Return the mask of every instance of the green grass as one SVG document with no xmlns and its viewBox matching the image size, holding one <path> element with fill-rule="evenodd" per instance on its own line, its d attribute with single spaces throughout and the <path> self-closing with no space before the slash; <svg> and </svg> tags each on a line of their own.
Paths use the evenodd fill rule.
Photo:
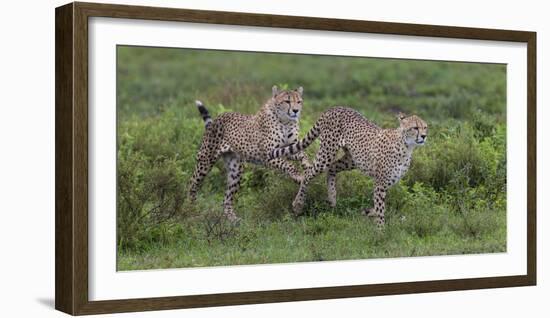
<svg viewBox="0 0 550 318">
<path fill-rule="evenodd" d="M 234 52 L 128 47 L 118 48 L 117 74 L 118 148 L 117 250 L 119 270 L 271 263 L 455 254 L 504 252 L 506 248 L 506 81 L 505 65 Z M 345 105 L 353 107 L 383 127 L 396 127 L 395 111 L 421 115 L 430 127 L 427 145 L 414 151 L 412 168 L 387 196 L 387 225 L 383 233 L 378 232 L 373 222 L 360 216 L 361 209 L 372 204 L 372 180 L 356 171 L 341 173 L 338 178 L 338 205 L 331 209 L 325 202 L 326 194 L 325 175 L 317 177 L 309 188 L 304 217 L 292 217 L 290 205 L 298 186 L 277 172 L 247 164 L 235 208 L 242 221 L 239 227 L 231 226 L 221 217 L 225 175 L 222 163 L 217 164 L 207 177 L 195 204 L 191 205 L 184 197 L 204 128 L 193 101 L 200 98 L 214 115 L 229 111 L 255 113 L 269 96 L 274 83 L 286 87 L 304 86 L 304 104 L 301 133 L 307 132 L 321 112 L 332 106 Z M 308 151 L 312 157 L 318 146 L 314 144 Z"/>
</svg>

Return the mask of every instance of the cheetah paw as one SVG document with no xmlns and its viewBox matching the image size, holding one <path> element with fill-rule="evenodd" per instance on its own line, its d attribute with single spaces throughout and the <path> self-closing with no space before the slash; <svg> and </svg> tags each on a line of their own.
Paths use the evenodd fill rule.
<svg viewBox="0 0 550 318">
<path fill-rule="evenodd" d="M 377 216 L 375 212 L 374 208 L 365 208 L 364 210 L 363 208 L 362 214 L 363 216 L 368 217 L 375 217 Z"/>
<path fill-rule="evenodd" d="M 303 207 L 304 203 L 303 202 L 298 200 L 294 200 L 292 206 L 294 214 L 297 216 L 301 215 L 303 212 Z"/>
<path fill-rule="evenodd" d="M 311 164 L 308 160 L 305 161 L 301 163 L 303 164 L 301 164 L 303 169 L 306 170 L 313 168 L 312 162 Z"/>
<path fill-rule="evenodd" d="M 227 218 L 229 222 L 233 224 L 237 224 L 240 223 L 241 219 L 232 211 L 228 211 L 224 212 L 225 217 Z"/>
<path fill-rule="evenodd" d="M 298 184 L 301 184 L 304 178 L 302 175 L 298 175 L 293 177 L 292 176 L 292 180 Z"/>
</svg>

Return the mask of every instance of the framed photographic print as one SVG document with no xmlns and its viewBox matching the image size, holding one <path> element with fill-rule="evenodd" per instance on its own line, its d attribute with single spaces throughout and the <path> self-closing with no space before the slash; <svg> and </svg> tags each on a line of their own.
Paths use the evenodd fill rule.
<svg viewBox="0 0 550 318">
<path fill-rule="evenodd" d="M 536 32 L 224 12 L 83 3 L 71 3 L 56 9 L 56 309 L 75 315 L 352 297 L 536 285 Z"/>
</svg>

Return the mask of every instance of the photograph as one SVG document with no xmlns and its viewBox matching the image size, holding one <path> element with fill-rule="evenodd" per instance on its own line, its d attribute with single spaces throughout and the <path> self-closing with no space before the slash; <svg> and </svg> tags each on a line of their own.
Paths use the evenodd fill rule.
<svg viewBox="0 0 550 318">
<path fill-rule="evenodd" d="M 117 143 L 116 173 L 117 189 L 117 271 L 178 268 L 355 260 L 506 252 L 507 227 L 506 222 L 506 64 L 237 51 L 116 45 Z"/>
</svg>

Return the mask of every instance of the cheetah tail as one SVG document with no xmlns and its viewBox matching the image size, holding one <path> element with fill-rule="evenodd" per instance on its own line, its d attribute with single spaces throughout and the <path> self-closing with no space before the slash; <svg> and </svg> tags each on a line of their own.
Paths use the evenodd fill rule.
<svg viewBox="0 0 550 318">
<path fill-rule="evenodd" d="M 320 133 L 320 121 L 317 121 L 313 127 L 309 131 L 305 137 L 299 141 L 288 146 L 274 149 L 270 153 L 270 159 L 282 157 L 295 154 L 301 151 L 306 148 L 313 143 Z"/>
<path fill-rule="evenodd" d="M 201 116 L 205 123 L 205 127 L 209 127 L 212 122 L 211 116 L 210 115 L 208 111 L 201 101 L 197 100 L 196 99 L 195 103 L 199 112 L 200 112 Z"/>
</svg>

